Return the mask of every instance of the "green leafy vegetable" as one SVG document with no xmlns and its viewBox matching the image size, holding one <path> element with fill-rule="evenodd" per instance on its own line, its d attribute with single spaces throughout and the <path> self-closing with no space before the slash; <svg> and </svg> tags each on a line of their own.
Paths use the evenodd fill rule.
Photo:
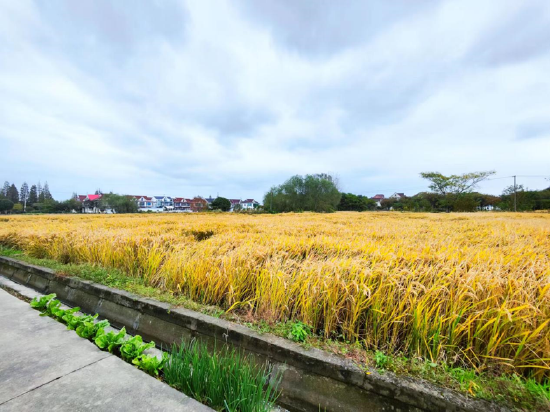
<svg viewBox="0 0 550 412">
<path fill-rule="evenodd" d="M 81 337 L 87 339 L 93 339 L 99 331 L 104 328 L 109 326 L 109 322 L 106 320 L 104 320 L 96 323 L 92 322 L 94 321 L 88 322 L 84 322 L 76 328 L 76 333 Z"/>
<path fill-rule="evenodd" d="M 126 332 L 124 327 L 117 333 L 113 332 L 105 333 L 104 329 L 100 329 L 96 335 L 94 340 L 97 346 L 102 349 L 107 349 L 111 354 L 116 349 L 120 347 L 124 343 L 124 339 Z"/>
<path fill-rule="evenodd" d="M 89 315 L 83 315 L 79 316 L 72 313 L 66 313 L 62 318 L 67 325 L 67 329 L 71 330 L 75 330 L 85 322 L 92 322 L 99 316 L 97 314 L 93 316 Z"/>
<path fill-rule="evenodd" d="M 56 299 L 51 299 L 47 304 L 44 312 L 39 315 L 42 316 L 49 316 L 54 317 L 54 312 L 56 312 L 61 309 L 60 308 L 61 303 L 60 301 Z"/>
<path fill-rule="evenodd" d="M 52 315 L 56 320 L 60 321 L 64 321 L 64 317 L 67 315 L 73 314 L 79 311 L 80 309 L 79 307 L 75 307 L 70 309 L 65 310 L 58 307 L 59 308 L 54 308 L 52 311 Z"/>
<path fill-rule="evenodd" d="M 35 309 L 40 310 L 45 310 L 50 300 L 54 299 L 57 295 L 54 293 L 48 295 L 40 297 L 40 298 L 36 297 L 30 302 L 30 306 Z"/>
<path fill-rule="evenodd" d="M 162 357 L 160 359 L 153 355 L 140 355 L 133 359 L 132 363 L 152 376 L 158 376 L 164 365 L 168 359 L 168 354 L 163 352 Z"/>
<path fill-rule="evenodd" d="M 137 335 L 132 338 L 126 341 L 121 345 L 120 350 L 122 358 L 127 361 L 131 361 L 142 354 L 146 350 L 155 346 L 155 343 L 152 341 L 148 343 L 143 343 L 142 337 L 139 335 Z"/>
</svg>

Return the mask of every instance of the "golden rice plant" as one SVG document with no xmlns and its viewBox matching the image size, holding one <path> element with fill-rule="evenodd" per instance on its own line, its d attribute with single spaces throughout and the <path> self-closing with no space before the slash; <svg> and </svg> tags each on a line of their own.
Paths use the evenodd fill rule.
<svg viewBox="0 0 550 412">
<path fill-rule="evenodd" d="M 301 320 L 324 336 L 362 342 L 369 349 L 374 348 L 458 364 L 467 364 L 479 369 L 490 368 L 533 375 L 539 379 L 550 378 L 550 215 L 541 213 L 525 214 L 489 213 L 444 215 L 388 213 L 349 213 L 323 215 L 306 213 L 278 215 L 203 214 L 100 216 L 11 216 L 0 224 L 0 244 L 22 249 L 32 256 L 76 263 L 85 262 L 118 269 L 150 286 L 161 288 L 205 304 L 217 305 L 226 310 L 251 312 L 256 318 L 271 321 Z"/>
</svg>

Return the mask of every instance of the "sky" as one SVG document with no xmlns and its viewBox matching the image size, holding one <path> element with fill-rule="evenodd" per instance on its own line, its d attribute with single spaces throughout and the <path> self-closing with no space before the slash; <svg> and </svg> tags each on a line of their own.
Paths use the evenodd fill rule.
<svg viewBox="0 0 550 412">
<path fill-rule="evenodd" d="M 17 183 L 47 181 L 56 200 L 69 198 L 73 192 L 91 193 L 97 189 L 135 195 L 214 196 L 263 199 L 264 192 L 295 174 L 330 173 L 338 177 L 342 191 L 368 195 L 402 192 L 411 195 L 428 189 L 418 174 L 424 170 L 452 174 L 495 169 L 495 180 L 484 182 L 479 190 L 497 195 L 519 175 L 517 182 L 535 190 L 550 186 L 550 125 L 550 0 L 397 0 L 345 1 L 317 0 L 208 0 L 184 1 L 0 0 L 0 179 Z"/>
</svg>

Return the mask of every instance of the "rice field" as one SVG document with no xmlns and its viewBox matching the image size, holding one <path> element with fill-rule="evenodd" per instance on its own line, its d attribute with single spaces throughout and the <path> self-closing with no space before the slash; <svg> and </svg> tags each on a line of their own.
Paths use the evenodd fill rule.
<svg viewBox="0 0 550 412">
<path fill-rule="evenodd" d="M 243 215 L 237 214 L 180 214 L 103 216 L 83 215 L 11 216 L 0 219 L 0 245 L 21 249 L 33 257 L 54 259 L 66 263 L 89 263 L 122 270 L 127 276 L 139 278 L 146 284 L 182 295 L 200 303 L 218 306 L 227 311 L 242 313 L 270 322 L 300 320 L 324 337 L 362 343 L 365 348 L 422 357 L 435 361 L 528 375 L 542 381 L 550 376 L 550 213 L 527 214 L 487 213 L 467 214 L 343 213 L 332 214 Z"/>
</svg>

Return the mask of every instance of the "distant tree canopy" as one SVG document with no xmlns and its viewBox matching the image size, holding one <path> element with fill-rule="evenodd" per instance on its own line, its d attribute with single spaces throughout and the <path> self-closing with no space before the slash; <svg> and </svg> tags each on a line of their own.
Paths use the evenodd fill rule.
<svg viewBox="0 0 550 412">
<path fill-rule="evenodd" d="M 14 204 L 19 202 L 19 192 L 15 185 L 13 184 L 11 184 L 11 185 L 8 189 L 6 197 L 12 202 L 14 203 Z"/>
<path fill-rule="evenodd" d="M 474 195 L 473 191 L 479 183 L 485 180 L 497 172 L 494 171 L 482 171 L 478 172 L 472 172 L 459 175 L 454 175 L 446 176 L 438 172 L 426 172 L 420 173 L 421 177 L 431 182 L 429 187 L 433 192 L 430 202 L 432 209 L 439 211 L 454 211 L 469 212 L 477 210 L 480 205 L 480 194 Z M 437 196 L 434 199 L 433 195 Z"/>
<path fill-rule="evenodd" d="M 420 173 L 421 177 L 430 181 L 431 183 L 428 187 L 434 192 L 443 195 L 452 194 L 457 195 L 472 192 L 476 185 L 490 176 L 496 173 L 495 171 L 483 171 L 481 172 L 473 172 L 460 175 L 455 175 L 445 176 L 438 172 L 426 172 Z"/>
<path fill-rule="evenodd" d="M 340 201 L 338 205 L 338 211 L 359 211 L 376 210 L 376 202 L 372 199 L 365 196 L 348 193 L 342 193 Z"/>
<path fill-rule="evenodd" d="M 520 184 L 515 186 L 516 197 L 515 195 L 517 210 L 520 211 L 545 210 L 550 210 L 550 188 L 538 191 L 529 190 Z M 512 185 L 506 188 L 505 188 L 498 204 L 498 207 L 503 210 L 514 210 L 514 186 Z"/>
<path fill-rule="evenodd" d="M 321 212 L 332 212 L 337 210 L 341 198 L 341 194 L 338 189 L 336 180 L 331 176 L 327 174 L 316 174 L 305 176 L 295 175 L 279 186 L 274 186 L 264 195 L 264 207 L 268 210 L 276 212 L 308 211 Z"/>
<path fill-rule="evenodd" d="M 10 200 L 6 198 L 2 197 L 4 198 L 0 198 L 0 212 L 2 212 L 6 213 L 14 208 L 14 203 Z"/>
<path fill-rule="evenodd" d="M 217 197 L 211 204 L 211 209 L 216 210 L 220 210 L 226 212 L 230 210 L 231 208 L 231 203 L 229 199 L 222 197 Z"/>
<path fill-rule="evenodd" d="M 107 208 L 111 208 L 117 213 L 137 213 L 138 207 L 136 201 L 132 198 L 128 196 L 115 194 L 111 192 L 103 195 L 100 201 L 100 207 L 102 210 Z"/>
</svg>

